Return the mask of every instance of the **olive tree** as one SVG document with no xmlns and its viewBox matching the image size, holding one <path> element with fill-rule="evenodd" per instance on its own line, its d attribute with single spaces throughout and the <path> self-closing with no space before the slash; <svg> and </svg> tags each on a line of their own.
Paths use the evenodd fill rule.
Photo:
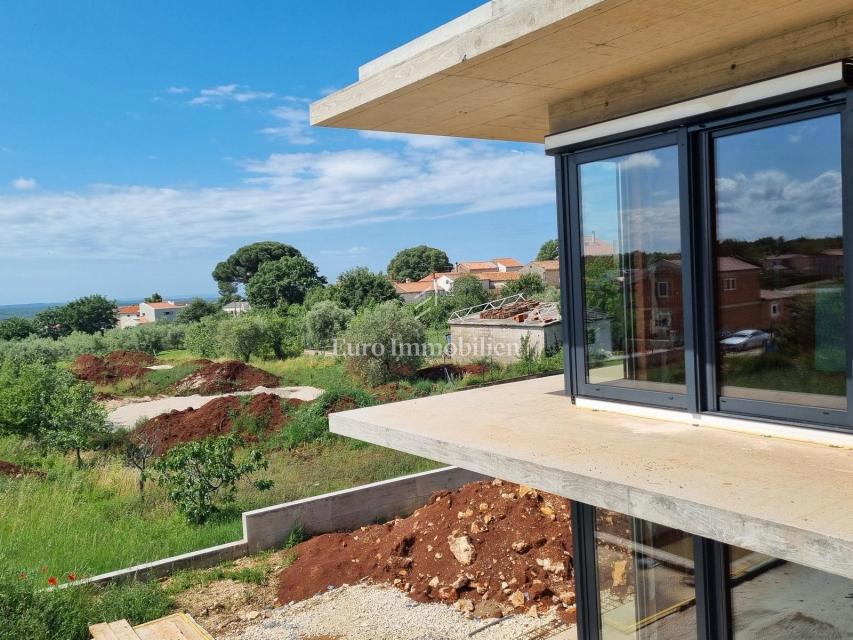
<svg viewBox="0 0 853 640">
<path fill-rule="evenodd" d="M 344 308 L 334 302 L 326 300 L 315 304 L 305 315 L 305 342 L 310 348 L 321 349 L 330 347 L 335 337 L 339 335 L 347 326 L 354 314 L 351 310 Z"/>
<path fill-rule="evenodd" d="M 259 318 L 249 315 L 241 315 L 222 320 L 217 327 L 217 346 L 220 353 L 248 362 L 251 356 L 257 352 L 264 345 L 266 338 L 266 329 L 263 321 Z"/>
<path fill-rule="evenodd" d="M 414 374 L 423 362 L 425 343 L 425 329 L 421 322 L 399 303 L 389 301 L 364 310 L 353 319 L 342 336 L 342 349 L 348 366 L 369 384 L 376 385 Z"/>
</svg>

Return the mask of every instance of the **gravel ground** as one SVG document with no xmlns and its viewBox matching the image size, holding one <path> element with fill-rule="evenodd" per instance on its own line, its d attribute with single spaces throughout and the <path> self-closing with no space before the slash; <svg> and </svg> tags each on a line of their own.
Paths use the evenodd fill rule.
<svg viewBox="0 0 853 640">
<path fill-rule="evenodd" d="M 230 395 L 256 395 L 262 393 L 267 393 L 277 395 L 282 398 L 293 398 L 305 401 L 313 401 L 322 394 L 323 390 L 315 387 L 307 386 L 283 387 L 269 388 L 260 386 L 250 391 L 243 391 L 231 393 L 206 396 L 197 395 L 166 397 L 136 402 L 131 399 L 122 399 L 128 402 L 114 409 L 108 405 L 108 420 L 118 428 L 132 428 L 141 417 L 150 418 L 175 410 L 181 411 L 190 408 L 197 409 L 213 399 Z"/>
<path fill-rule="evenodd" d="M 226 636 L 230 640 L 313 640 L 320 638 L 331 640 L 488 640 L 576 640 L 574 626 L 570 630 L 552 614 L 535 618 L 525 615 L 510 616 L 500 619 L 473 620 L 449 606 L 441 604 L 418 604 L 396 589 L 362 584 L 342 587 L 321 595 L 268 612 L 266 618 L 235 636 Z"/>
</svg>

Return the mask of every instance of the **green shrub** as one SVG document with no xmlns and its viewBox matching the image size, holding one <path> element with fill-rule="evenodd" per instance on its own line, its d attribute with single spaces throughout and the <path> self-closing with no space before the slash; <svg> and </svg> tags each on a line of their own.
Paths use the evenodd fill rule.
<svg viewBox="0 0 853 640">
<path fill-rule="evenodd" d="M 328 389 L 313 402 L 301 405 L 294 413 L 291 422 L 276 437 L 275 443 L 287 450 L 291 450 L 305 443 L 327 439 L 330 434 L 328 426 L 328 413 L 334 411 L 369 406 L 376 403 L 375 398 L 370 394 L 360 389 L 350 387 L 336 386 Z"/>
<path fill-rule="evenodd" d="M 290 304 L 275 310 L 262 310 L 251 314 L 261 322 L 264 328 L 264 338 L 257 355 L 281 360 L 301 355 L 303 351 L 303 341 L 305 310 L 300 304 Z"/>
<path fill-rule="evenodd" d="M 353 317 L 353 312 L 340 306 L 334 302 L 326 300 L 317 303 L 305 314 L 305 343 L 310 347 L 316 349 L 326 349 L 331 347 L 335 338 L 345 329 Z"/>
<path fill-rule="evenodd" d="M 235 500 L 237 481 L 269 466 L 259 450 L 249 450 L 243 460 L 236 460 L 236 451 L 243 443 L 239 435 L 233 433 L 219 438 L 211 438 L 198 442 L 190 442 L 173 448 L 164 456 L 155 461 L 154 469 L 157 474 L 157 482 L 166 488 L 169 498 L 191 524 L 203 524 L 220 509 L 218 504 L 228 504 Z M 257 488 L 263 490 L 271 488 L 271 483 L 261 480 L 254 482 Z"/>
<path fill-rule="evenodd" d="M 389 301 L 363 311 L 356 316 L 342 336 L 343 354 L 349 367 L 371 386 L 412 375 L 422 364 L 425 339 L 425 329 L 422 323 L 398 303 Z"/>
<path fill-rule="evenodd" d="M 220 356 L 219 345 L 217 338 L 219 324 L 225 319 L 225 315 L 218 315 L 208 316 L 195 323 L 188 325 L 186 329 L 185 344 L 185 348 L 200 357 L 212 359 L 216 358 Z"/>
<path fill-rule="evenodd" d="M 225 318 L 218 324 L 216 336 L 217 347 L 218 353 L 248 362 L 253 354 L 257 354 L 267 341 L 266 323 L 254 315 L 248 314 Z"/>
</svg>

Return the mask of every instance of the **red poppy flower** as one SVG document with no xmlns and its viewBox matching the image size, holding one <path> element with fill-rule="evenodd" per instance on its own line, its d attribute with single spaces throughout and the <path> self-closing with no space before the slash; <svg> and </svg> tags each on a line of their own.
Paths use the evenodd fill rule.
<svg viewBox="0 0 853 640">
<path fill-rule="evenodd" d="M 72 572 L 67 574 L 67 579 L 72 582 L 75 581 L 76 581 L 77 577 L 75 573 Z"/>
<path fill-rule="evenodd" d="M 54 587 L 58 585 L 58 581 L 56 577 L 55 576 L 51 576 L 48 580 L 48 584 L 51 586 L 55 586 Z"/>
</svg>

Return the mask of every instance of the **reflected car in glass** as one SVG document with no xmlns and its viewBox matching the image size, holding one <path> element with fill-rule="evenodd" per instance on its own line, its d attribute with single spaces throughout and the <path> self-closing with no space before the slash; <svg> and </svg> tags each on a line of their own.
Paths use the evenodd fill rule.
<svg viewBox="0 0 853 640">
<path fill-rule="evenodd" d="M 765 348 L 768 344 L 771 338 L 770 334 L 760 330 L 741 330 L 734 333 L 720 341 L 720 346 L 723 351 L 745 351 L 760 348 Z"/>
</svg>

